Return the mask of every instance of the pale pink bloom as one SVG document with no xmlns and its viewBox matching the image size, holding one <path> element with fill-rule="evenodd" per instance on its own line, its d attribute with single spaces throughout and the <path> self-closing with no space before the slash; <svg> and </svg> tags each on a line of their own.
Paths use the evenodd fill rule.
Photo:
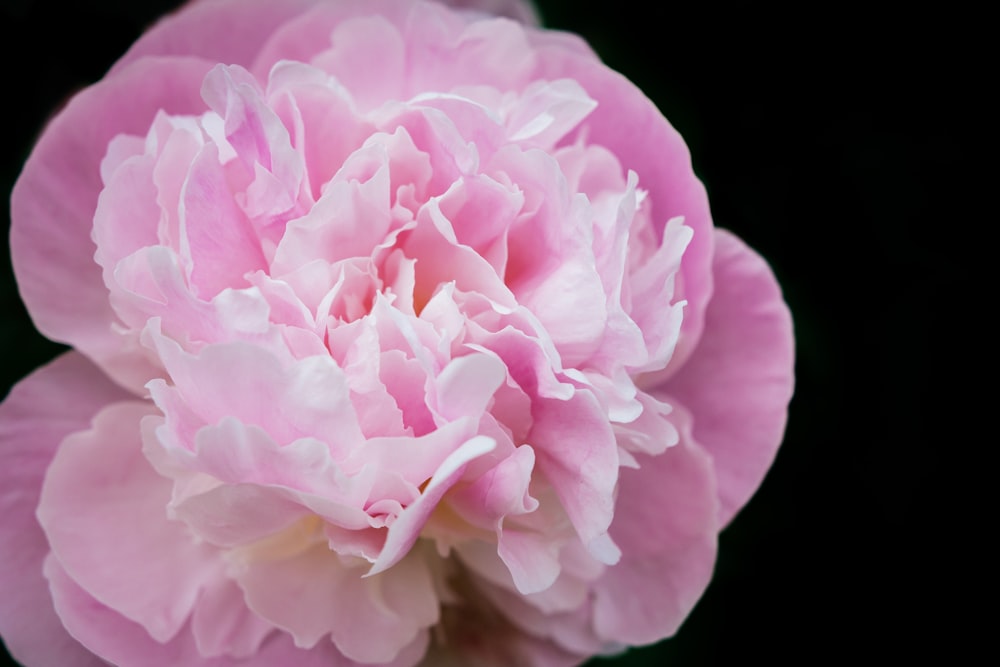
<svg viewBox="0 0 1000 667">
<path fill-rule="evenodd" d="M 573 36 L 533 28 L 531 8 L 516 2 L 454 2 L 473 11 L 420 2 L 356 0 L 202 0 L 159 22 L 98 83 L 76 96 L 45 130 L 16 185 L 13 201 L 12 257 L 24 299 L 42 333 L 76 348 L 18 384 L 0 409 L 2 444 L 0 629 L 12 653 L 28 666 L 112 664 L 127 666 L 576 665 L 591 657 L 673 634 L 710 581 L 718 533 L 759 485 L 780 441 L 793 382 L 790 317 L 768 265 L 732 235 L 715 230 L 683 141 L 647 98 Z"/>
</svg>

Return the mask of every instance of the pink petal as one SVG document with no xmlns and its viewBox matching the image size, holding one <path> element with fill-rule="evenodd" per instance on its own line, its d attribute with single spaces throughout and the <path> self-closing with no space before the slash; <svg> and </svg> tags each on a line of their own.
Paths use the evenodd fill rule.
<svg viewBox="0 0 1000 667">
<path fill-rule="evenodd" d="M 654 642 L 673 634 L 701 596 L 710 581 L 715 559 L 719 512 L 711 457 L 691 440 L 689 419 L 676 409 L 671 418 L 681 433 L 681 442 L 658 456 L 636 455 L 640 469 L 621 469 L 619 491 L 611 535 L 622 551 L 622 559 L 594 584 L 594 626 L 598 635 L 606 640 L 636 645 Z"/>
<path fill-rule="evenodd" d="M 117 665 L 141 665 L 145 667 L 256 667 L 275 665 L 302 667 L 360 667 L 359 663 L 344 657 L 330 642 L 324 642 L 309 650 L 297 648 L 289 635 L 276 631 L 264 640 L 259 650 L 252 658 L 242 659 L 225 656 L 207 657 L 200 653 L 194 634 L 187 626 L 171 641 L 164 643 L 157 642 L 139 625 L 128 620 L 94 599 L 69 577 L 53 557 L 45 561 L 45 575 L 49 580 L 56 606 L 69 631 L 106 660 Z M 426 640 L 421 644 L 419 638 L 401 653 L 399 660 L 385 667 L 412 667 L 426 649 Z M 43 663 L 38 664 L 77 667 L 75 662 Z"/>
<path fill-rule="evenodd" d="M 682 261 L 680 288 L 674 298 L 687 300 L 680 339 L 671 366 L 677 367 L 695 345 L 703 327 L 704 311 L 711 293 L 712 222 L 705 188 L 694 174 L 688 149 L 681 136 L 665 119 L 653 103 L 626 78 L 603 65 L 597 58 L 581 49 L 568 48 L 563 40 L 555 40 L 547 33 L 528 33 L 538 51 L 538 64 L 534 77 L 548 79 L 572 78 L 581 84 L 588 95 L 597 102 L 597 108 L 562 142 L 568 145 L 580 137 L 609 149 L 618 159 L 623 169 L 635 171 L 640 176 L 639 187 L 648 191 L 652 207 L 651 218 L 660 233 L 668 220 L 679 217 L 695 232 Z"/>
<path fill-rule="evenodd" d="M 634 368 L 634 372 L 662 369 L 671 362 L 684 335 L 684 324 L 687 320 L 689 305 L 680 302 L 686 295 L 683 290 L 675 290 L 678 270 L 687 256 L 684 249 L 692 242 L 691 230 L 678 219 L 671 219 L 663 232 L 663 243 L 643 266 L 638 268 L 631 277 L 632 317 L 641 330 L 650 354 L 646 363 Z"/>
<path fill-rule="evenodd" d="M 388 99 L 406 99 L 404 84 L 407 71 L 412 65 L 408 60 L 407 45 L 398 29 L 391 21 L 376 14 L 347 20 L 335 27 L 330 38 L 332 46 L 314 59 L 313 64 L 327 72 L 344 85 L 351 94 L 356 103 L 364 110 L 375 108 Z"/>
<path fill-rule="evenodd" d="M 509 18 L 519 21 L 527 25 L 539 25 L 538 14 L 533 3 L 526 0 L 440 0 L 445 4 L 460 9 L 466 9 Z"/>
<path fill-rule="evenodd" d="M 597 105 L 573 79 L 564 79 L 556 81 L 540 81 L 532 83 L 522 94 L 508 119 L 509 140 L 515 142 L 524 142 L 529 140 L 533 144 L 548 150 L 581 122 Z"/>
<path fill-rule="evenodd" d="M 105 283 L 109 286 L 113 285 L 115 268 L 122 259 L 147 246 L 158 245 L 158 229 L 162 210 L 157 202 L 157 187 L 154 181 L 155 160 L 146 156 L 136 156 L 123 163 L 105 178 L 106 187 L 100 194 L 94 216 L 93 238 L 98 248 L 94 259 L 103 267 Z"/>
<path fill-rule="evenodd" d="M 485 15 L 460 15 L 430 3 L 395 2 L 391 0 L 343 0 L 333 3 L 323 3 L 278 27 L 258 56 L 251 70 L 260 77 L 281 60 L 329 62 L 319 55 L 331 48 L 331 35 L 337 27 L 359 17 L 378 15 L 396 27 L 407 46 L 407 70 L 402 80 L 392 67 L 395 94 L 403 99 L 428 90 L 448 91 L 460 85 L 492 85 L 501 90 L 514 89 L 523 81 L 533 65 L 533 55 L 526 41 L 523 27 L 512 21 L 499 21 Z M 362 92 L 369 88 L 383 86 L 377 79 L 380 65 L 377 53 L 375 58 L 355 60 L 359 64 L 348 75 L 349 80 L 358 82 L 356 89 Z M 357 24 L 362 31 L 371 34 L 376 30 L 365 20 Z M 362 45 L 347 41 L 348 53 Z M 344 53 L 344 48 L 334 39 L 333 47 Z M 358 76 L 365 73 L 371 74 L 366 81 Z"/>
<path fill-rule="evenodd" d="M 423 639 L 422 631 L 437 622 L 438 605 L 429 574 L 420 557 L 405 559 L 390 570 L 375 576 L 364 577 L 368 563 L 362 559 L 342 558 L 321 542 L 288 557 L 277 559 L 262 558 L 248 563 L 247 569 L 237 577 L 251 608 L 263 617 L 292 634 L 298 647 L 309 648 L 326 643 L 323 639 L 329 635 L 339 650 L 358 661 L 382 664 L 393 660 L 412 643 Z"/>
<path fill-rule="evenodd" d="M 324 187 L 324 192 L 314 206 L 303 216 L 288 223 L 285 233 L 278 246 L 271 268 L 272 275 L 286 274 L 315 259 L 331 262 L 354 257 L 370 257 L 376 245 L 383 240 L 391 225 L 390 200 L 390 170 L 385 150 L 380 146 L 374 145 L 354 153 L 343 167 L 348 168 L 362 161 L 368 162 L 372 173 L 364 178 L 352 179 L 336 177 Z"/>
<path fill-rule="evenodd" d="M 502 276 L 507 259 L 506 245 L 504 241 L 507 230 L 524 204 L 523 194 L 513 187 L 498 182 L 488 175 L 480 174 L 458 179 L 438 201 L 442 218 L 451 225 L 457 242 L 477 249 L 494 267 L 498 274 Z"/>
<path fill-rule="evenodd" d="M 450 454 L 440 465 L 419 497 L 404 510 L 389 527 L 388 535 L 383 550 L 372 566 L 368 576 L 373 576 L 393 568 L 410 550 L 418 538 L 422 528 L 443 496 L 459 479 L 470 462 L 492 451 L 496 445 L 495 441 L 485 436 L 477 436 L 468 440 Z"/>
<path fill-rule="evenodd" d="M 531 413 L 535 421 L 527 441 L 534 447 L 539 467 L 550 481 L 582 541 L 598 559 L 604 562 L 614 562 L 614 547 L 606 542 L 608 527 L 615 511 L 613 494 L 618 477 L 618 449 L 611 427 L 593 395 L 585 391 L 578 391 L 568 400 L 536 399 Z"/>
<path fill-rule="evenodd" d="M 147 56 L 195 56 L 214 63 L 249 65 L 265 42 L 279 25 L 316 4 L 318 0 L 283 0 L 279 2 L 264 0 L 214 0 L 198 2 L 190 2 L 180 11 L 165 17 L 148 30 L 111 69 L 110 74 L 115 74 L 135 61 Z"/>
<path fill-rule="evenodd" d="M 246 215 L 237 205 L 228 189 L 226 174 L 219 160 L 218 150 L 214 144 L 208 144 L 201 150 L 191 166 L 182 191 L 181 218 L 182 248 L 186 251 L 184 259 L 190 259 L 192 288 L 197 296 L 207 300 L 226 288 L 240 288 L 248 286 L 245 275 L 265 267 L 266 263 L 260 243 Z"/>
<path fill-rule="evenodd" d="M 195 355 L 189 354 L 167 337 L 150 333 L 154 344 L 174 383 L 172 388 L 159 379 L 150 387 L 169 420 L 179 406 L 199 416 L 203 424 L 213 424 L 226 417 L 235 417 L 244 423 L 258 425 L 282 446 L 300 438 L 322 433 L 336 448 L 346 450 L 362 439 L 349 397 L 349 390 L 344 372 L 328 357 L 316 356 L 297 361 L 290 360 L 286 351 L 275 354 L 259 346 L 241 342 L 222 343 L 207 346 Z"/>
<path fill-rule="evenodd" d="M 252 657 L 257 654 L 263 641 L 274 631 L 274 627 L 252 612 L 246 605 L 242 591 L 233 580 L 223 580 L 206 589 L 200 597 L 191 619 L 191 631 L 200 654 L 211 657 L 231 655 L 235 657 Z"/>
<path fill-rule="evenodd" d="M 435 380 L 435 391 L 432 399 L 439 415 L 450 421 L 465 416 L 480 418 L 488 408 L 493 396 L 506 379 L 506 366 L 495 356 L 478 353 L 474 353 L 452 360 L 441 372 Z"/>
<path fill-rule="evenodd" d="M 457 244 L 449 223 L 442 219 L 442 214 L 435 199 L 422 206 L 418 216 L 418 225 L 405 239 L 401 246 L 406 255 L 417 259 L 415 267 L 416 289 L 415 301 L 422 308 L 441 285 L 454 282 L 457 289 L 481 294 L 498 303 L 512 308 L 515 304 L 515 298 L 500 279 L 492 266 L 478 253 L 467 246 Z"/>
<path fill-rule="evenodd" d="M 556 580 L 560 571 L 558 555 L 558 545 L 548 537 L 533 531 L 523 531 L 515 529 L 505 529 L 500 537 L 497 548 L 497 553 L 509 570 L 518 591 L 523 594 L 530 594 L 548 589 Z"/>
<path fill-rule="evenodd" d="M 506 515 L 519 515 L 533 512 L 539 505 L 538 500 L 530 495 L 529 486 L 535 463 L 534 449 L 529 445 L 523 445 L 516 448 L 507 456 L 470 484 L 458 488 L 450 493 L 447 502 L 463 519 L 481 528 L 496 530 Z"/>
<path fill-rule="evenodd" d="M 205 109 L 199 93 L 201 81 L 211 64 L 194 58 L 144 59 L 106 78 L 77 95 L 47 127 L 28 160 L 11 196 L 11 245 L 14 268 L 22 296 L 39 330 L 50 338 L 74 346 L 115 377 L 138 388 L 144 379 L 136 381 L 134 354 L 122 349 L 121 337 L 112 330 L 113 315 L 99 265 L 93 261 L 94 245 L 90 238 L 98 196 L 103 186 L 99 169 L 111 138 L 120 133 L 145 134 L 157 110 L 180 115 Z"/>
<path fill-rule="evenodd" d="M 316 55 L 331 47 L 331 36 L 335 28 L 355 16 L 379 15 L 400 26 L 411 7 L 410 3 L 402 3 L 389 0 L 344 0 L 332 3 L 313 1 L 311 9 L 280 23 L 272 24 L 273 32 L 256 55 L 251 70 L 262 80 L 276 63 L 286 60 L 310 63 Z M 258 0 L 252 4 L 263 5 L 269 3 Z M 237 4 L 243 0 L 234 0 Z"/>
<path fill-rule="evenodd" d="M 105 405 L 129 398 L 128 394 L 112 383 L 79 353 L 70 352 L 39 369 L 16 385 L 0 407 L 0 438 L 3 460 L 0 471 L 0 561 L 4 564 L 0 572 L 0 634 L 13 657 L 27 665 L 68 665 L 88 667 L 102 664 L 68 634 L 54 610 L 47 583 L 42 575 L 42 563 L 50 548 L 35 515 L 43 478 L 53 455 L 60 443 L 68 434 L 88 427 L 92 417 Z"/>
<path fill-rule="evenodd" d="M 70 633 L 98 655 L 111 663 L 119 665 L 143 665 L 147 667 L 172 667 L 178 665 L 197 667 L 234 667 L 239 662 L 229 658 L 205 659 L 200 655 L 190 632 L 185 628 L 174 640 L 164 643 L 157 641 L 140 625 L 127 619 L 95 599 L 75 582 L 65 571 L 53 556 L 45 560 L 45 575 L 49 582 L 56 608 Z"/>
<path fill-rule="evenodd" d="M 142 454 L 140 420 L 157 412 L 151 403 L 123 402 L 107 407 L 96 416 L 92 429 L 75 433 L 64 440 L 48 469 L 37 513 L 55 557 L 66 572 L 95 598 L 144 627 L 158 641 L 168 641 L 183 627 L 203 587 L 220 573 L 221 563 L 213 549 L 197 545 L 184 524 L 167 519 L 165 508 L 170 499 L 171 483 L 157 474 Z"/>
<path fill-rule="evenodd" d="M 455 14 L 441 10 L 432 4 L 413 3 L 413 9 L 406 18 L 405 38 L 412 48 L 408 53 L 411 69 L 408 84 L 411 95 L 432 90 L 448 91 L 465 86 L 491 86 L 499 90 L 513 90 L 523 86 L 535 63 L 535 55 L 528 42 L 523 26 L 512 21 L 479 16 L 464 26 L 455 20 Z M 447 44 L 449 48 L 441 49 L 442 44 Z"/>
<path fill-rule="evenodd" d="M 283 60 L 272 69 L 268 81 L 268 94 L 271 105 L 293 136 L 293 144 L 304 160 L 312 197 L 317 200 L 323 185 L 331 179 L 352 152 L 356 150 L 375 132 L 374 127 L 360 116 L 354 108 L 349 94 L 324 72 L 309 65 Z"/>
<path fill-rule="evenodd" d="M 694 415 L 694 438 L 713 456 L 721 501 L 720 522 L 725 525 L 755 492 L 773 461 L 782 438 L 787 417 L 787 407 L 793 391 L 794 340 L 790 313 L 782 298 L 779 286 L 765 261 L 731 233 L 720 230 L 716 232 L 716 249 L 713 265 L 715 292 L 707 309 L 705 332 L 690 358 L 659 390 L 675 398 Z"/>
</svg>

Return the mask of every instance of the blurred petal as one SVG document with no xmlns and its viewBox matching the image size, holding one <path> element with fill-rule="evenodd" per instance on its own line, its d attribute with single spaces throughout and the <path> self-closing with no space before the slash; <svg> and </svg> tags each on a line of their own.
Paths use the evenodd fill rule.
<svg viewBox="0 0 1000 667">
<path fill-rule="evenodd" d="M 0 471 L 0 561 L 4 564 L 0 572 L 0 632 L 9 651 L 18 660 L 27 665 L 71 665 L 75 667 L 95 667 L 104 663 L 92 655 L 67 633 L 53 607 L 48 585 L 42 575 L 42 563 L 50 548 L 35 515 L 45 471 L 61 441 L 71 433 L 88 427 L 93 416 L 107 404 L 128 398 L 128 394 L 114 384 L 80 354 L 71 351 L 39 369 L 16 385 L 0 407 L 0 451 L 4 459 Z"/>
<path fill-rule="evenodd" d="M 466 9 L 509 18 L 519 21 L 527 25 L 539 25 L 538 13 L 534 3 L 527 0 L 441 0 L 443 3 L 459 9 Z"/>
<path fill-rule="evenodd" d="M 715 291 L 707 311 L 705 332 L 691 357 L 661 388 L 669 403 L 672 396 L 695 416 L 693 431 L 695 439 L 713 456 L 721 503 L 721 524 L 726 525 L 758 488 L 775 456 L 785 428 L 788 404 L 793 391 L 794 340 L 790 313 L 771 270 L 763 259 L 732 234 L 719 229 L 716 233 L 716 251 L 713 263 Z"/>
<path fill-rule="evenodd" d="M 274 627 L 252 612 L 245 603 L 242 590 L 233 580 L 226 579 L 218 582 L 204 591 L 200 597 L 191 619 L 191 630 L 199 653 L 208 657 L 231 655 L 235 657 L 250 657 L 256 654 L 265 638 L 274 631 Z"/>
<path fill-rule="evenodd" d="M 437 622 L 438 606 L 428 570 L 420 557 L 405 559 L 386 572 L 370 577 L 363 576 L 370 565 L 365 560 L 344 558 L 329 550 L 325 543 L 316 543 L 289 557 L 272 559 L 266 557 L 249 561 L 246 571 L 237 576 L 247 601 L 254 611 L 294 636 L 296 645 L 310 649 L 331 641 L 345 654 L 361 662 L 382 664 L 392 661 L 414 641 L 421 641 L 421 631 Z"/>
<path fill-rule="evenodd" d="M 316 4 L 318 0 L 283 0 L 276 2 L 265 0 L 203 0 L 199 2 L 190 2 L 180 11 L 165 17 L 150 28 L 111 69 L 110 74 L 116 73 L 138 59 L 149 56 L 195 56 L 211 62 L 248 66 L 266 41 L 279 25 Z"/>
</svg>

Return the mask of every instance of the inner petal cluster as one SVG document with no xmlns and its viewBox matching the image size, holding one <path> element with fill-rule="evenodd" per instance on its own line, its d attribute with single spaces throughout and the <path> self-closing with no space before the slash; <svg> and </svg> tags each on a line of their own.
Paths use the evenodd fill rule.
<svg viewBox="0 0 1000 667">
<path fill-rule="evenodd" d="M 329 636 L 343 654 L 362 662 L 390 662 L 441 618 L 441 609 L 488 589 L 498 610 L 525 604 L 548 614 L 579 609 L 588 584 L 619 557 L 607 531 L 614 515 L 619 466 L 635 465 L 634 453 L 659 453 L 678 440 L 666 406 L 638 389 L 636 378 L 667 366 L 680 329 L 683 301 L 675 299 L 675 277 L 691 233 L 679 218 L 657 231 L 649 217 L 640 178 L 580 130 L 596 103 L 577 82 L 509 74 L 489 84 L 464 82 L 461 59 L 441 61 L 432 87 L 421 88 L 420 72 L 395 71 L 390 47 L 383 77 L 357 82 L 345 64 L 376 32 L 389 47 L 401 41 L 396 28 L 382 19 L 358 18 L 340 24 L 329 49 L 308 62 L 280 61 L 265 82 L 238 66 L 217 66 L 204 80 L 202 116 L 157 115 L 145 137 L 119 136 L 109 145 L 93 233 L 121 335 L 154 369 L 142 380 L 158 410 L 142 416 L 142 450 L 169 499 L 167 516 L 211 555 L 227 585 L 201 597 L 203 604 L 237 590 L 254 614 L 240 621 L 251 644 L 264 636 L 256 624 L 287 631 L 302 648 Z M 369 637 L 376 627 L 386 642 L 361 641 L 350 615 Z M 485 49 L 472 26 L 459 43 Z"/>
</svg>

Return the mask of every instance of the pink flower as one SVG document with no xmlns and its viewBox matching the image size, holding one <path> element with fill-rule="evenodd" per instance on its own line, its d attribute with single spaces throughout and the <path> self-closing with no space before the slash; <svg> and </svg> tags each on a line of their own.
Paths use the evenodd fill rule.
<svg viewBox="0 0 1000 667">
<path fill-rule="evenodd" d="M 75 348 L 17 385 L 2 407 L 0 630 L 13 655 L 27 665 L 260 666 L 562 666 L 673 634 L 710 581 L 718 533 L 757 488 L 780 443 L 793 382 L 790 317 L 768 266 L 734 236 L 712 228 L 707 201 L 680 136 L 632 84 L 604 66 L 582 40 L 476 10 L 391 0 L 201 0 L 157 24 L 96 84 L 81 93 L 47 126 L 12 196 L 12 257 L 24 299 L 40 331 Z M 512 2 L 453 2 L 532 21 L 531 9 Z"/>
</svg>

